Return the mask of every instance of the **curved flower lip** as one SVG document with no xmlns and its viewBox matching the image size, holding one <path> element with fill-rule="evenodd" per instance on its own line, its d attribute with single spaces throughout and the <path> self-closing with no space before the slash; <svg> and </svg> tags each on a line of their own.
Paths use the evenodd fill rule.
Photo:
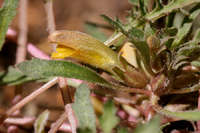
<svg viewBox="0 0 200 133">
<path fill-rule="evenodd" d="M 110 72 L 113 72 L 112 68 L 117 67 L 123 71 L 124 71 L 123 65 L 121 63 L 119 59 L 117 54 L 98 40 L 84 33 L 76 31 L 60 30 L 61 31 L 56 31 L 52 33 L 49 37 L 49 41 L 52 43 L 57 44 L 57 48 L 56 51 L 52 55 L 53 58 L 60 58 L 71 57 L 83 62 L 84 63 L 89 64 L 96 67 L 101 68 Z"/>
</svg>

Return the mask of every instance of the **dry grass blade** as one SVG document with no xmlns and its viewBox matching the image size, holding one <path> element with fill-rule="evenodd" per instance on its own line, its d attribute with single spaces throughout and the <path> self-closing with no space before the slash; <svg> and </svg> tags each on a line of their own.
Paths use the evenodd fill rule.
<svg viewBox="0 0 200 133">
<path fill-rule="evenodd" d="M 41 87 L 29 95 L 25 97 L 25 98 L 15 105 L 10 109 L 8 110 L 6 114 L 9 116 L 17 110 L 18 110 L 24 106 L 26 104 L 35 98 L 39 95 L 46 91 L 46 90 L 54 85 L 58 82 L 58 78 L 57 77 L 53 79 L 52 80 L 45 84 Z"/>
</svg>

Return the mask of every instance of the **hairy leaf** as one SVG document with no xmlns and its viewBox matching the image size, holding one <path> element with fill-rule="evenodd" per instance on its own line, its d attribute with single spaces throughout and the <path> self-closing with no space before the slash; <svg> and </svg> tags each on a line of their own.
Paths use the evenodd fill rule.
<svg viewBox="0 0 200 133">
<path fill-rule="evenodd" d="M 145 7 L 145 5 L 144 0 L 139 0 L 139 8 L 141 12 L 142 16 L 146 14 Z"/>
<path fill-rule="evenodd" d="M 192 66 L 199 67 L 200 67 L 200 60 L 195 60 L 197 61 L 193 61 L 191 62 Z"/>
<path fill-rule="evenodd" d="M 42 82 L 47 82 L 52 78 L 49 78 L 39 79 L 26 76 L 24 77 L 19 79 L 15 81 L 7 83 L 3 83 L 9 85 L 17 85 L 29 82 L 33 81 Z"/>
<path fill-rule="evenodd" d="M 191 120 L 195 121 L 200 120 L 200 111 L 189 111 L 175 112 L 168 111 L 168 110 L 163 109 L 158 112 L 169 117 L 173 117 L 186 120 Z"/>
<path fill-rule="evenodd" d="M 141 41 L 144 41 L 144 32 L 141 30 L 134 27 L 133 27 L 128 31 L 128 35 L 129 34 L 134 38 Z"/>
<path fill-rule="evenodd" d="M 81 84 L 77 89 L 75 95 L 75 101 L 73 105 L 72 103 L 72 107 L 78 120 L 79 130 L 79 132 L 84 133 L 84 132 L 91 133 L 96 133 L 96 122 L 94 110 L 90 99 L 90 91 L 88 86 L 84 84 Z"/>
<path fill-rule="evenodd" d="M 38 78 L 34 78 L 26 76 L 20 71 L 18 69 L 11 66 L 9 67 L 7 72 L 2 72 L 0 78 L 0 85 L 6 84 L 11 85 L 15 85 L 31 81 L 36 80 L 41 80 Z"/>
<path fill-rule="evenodd" d="M 197 45 L 200 41 L 200 28 L 197 29 L 192 41 L 194 42 L 190 45 Z"/>
<path fill-rule="evenodd" d="M 185 23 L 178 31 L 178 32 L 175 39 L 172 44 L 171 49 L 175 48 L 181 44 L 182 40 L 186 37 L 190 30 L 192 26 L 192 23 Z"/>
<path fill-rule="evenodd" d="M 3 45 L 3 44 L 5 40 L 6 33 L 10 24 L 12 20 L 16 14 L 16 9 L 18 5 L 18 0 L 4 0 L 4 2 L 3 6 L 0 10 L 0 50 L 2 49 Z"/>
<path fill-rule="evenodd" d="M 137 2 L 140 0 L 129 0 L 129 3 L 136 5 L 140 4 Z"/>
<path fill-rule="evenodd" d="M 114 29 L 119 30 L 123 30 L 123 25 L 118 21 L 113 21 L 112 19 L 105 15 L 101 15 L 102 18 L 111 25 L 112 25 Z"/>
<path fill-rule="evenodd" d="M 118 133 L 128 133 L 128 130 L 126 128 L 122 128 L 122 127 L 118 129 L 117 132 Z"/>
<path fill-rule="evenodd" d="M 25 75 L 17 69 L 11 66 L 8 68 L 8 72 L 6 73 L 5 74 L 2 78 L 2 80 L 1 78 L 2 83 L 6 83 L 15 81 L 21 78 L 25 77 Z"/>
<path fill-rule="evenodd" d="M 176 52 L 180 55 L 188 56 L 192 56 L 192 55 L 200 52 L 200 46 L 198 45 L 188 45 L 190 46 L 186 46 L 178 50 L 180 51 Z"/>
<path fill-rule="evenodd" d="M 47 122 L 50 112 L 47 110 L 45 111 L 41 114 L 39 116 L 36 120 L 34 124 L 34 133 L 43 133 L 46 125 L 47 123 Z"/>
<path fill-rule="evenodd" d="M 171 36 L 175 36 L 176 35 L 178 30 L 176 29 L 178 28 L 172 27 L 164 29 L 164 33 L 168 36 L 168 35 Z"/>
<path fill-rule="evenodd" d="M 112 129 L 116 126 L 119 121 L 119 119 L 116 115 L 116 113 L 117 109 L 116 109 L 114 104 L 113 104 L 111 100 L 107 102 L 104 106 L 104 110 L 103 114 L 100 118 L 100 124 L 102 129 L 104 133 L 111 133 Z"/>
<path fill-rule="evenodd" d="M 177 29 L 180 28 L 183 22 L 185 15 L 180 12 L 177 12 L 175 15 L 173 22 L 173 27 L 176 27 Z"/>
<path fill-rule="evenodd" d="M 197 17 L 200 13 L 200 9 L 198 9 L 196 10 L 190 14 L 189 18 L 193 20 L 197 18 Z"/>
<path fill-rule="evenodd" d="M 137 126 L 135 130 L 134 129 L 134 133 L 160 133 L 160 118 L 157 116 L 155 116 L 150 122 Z"/>
<path fill-rule="evenodd" d="M 175 60 L 172 61 L 172 69 L 177 70 L 181 67 L 186 64 L 189 64 L 188 60 L 187 62 L 188 58 L 187 56 L 179 55 L 181 56 L 176 56 Z"/>
<path fill-rule="evenodd" d="M 21 72 L 25 73 L 24 74 L 34 78 L 46 78 L 59 76 L 61 77 L 74 78 L 82 80 L 84 80 L 102 85 L 109 86 L 110 84 L 105 80 L 101 77 L 95 72 L 90 69 L 83 66 L 78 65 L 68 61 L 54 60 L 47 60 L 33 59 L 30 61 L 26 61 L 19 64 L 17 66 Z"/>
<path fill-rule="evenodd" d="M 155 29 L 153 29 L 149 23 L 146 23 L 145 27 L 144 31 L 145 30 L 144 32 L 145 34 L 146 39 L 147 37 L 155 34 Z"/>
<path fill-rule="evenodd" d="M 161 9 L 159 10 L 154 10 L 145 16 L 145 18 L 149 20 L 150 21 L 154 21 L 160 18 L 161 17 L 166 15 L 176 9 L 182 8 L 186 6 L 190 5 L 194 3 L 200 2 L 200 0 L 172 0 L 172 1 Z"/>
</svg>

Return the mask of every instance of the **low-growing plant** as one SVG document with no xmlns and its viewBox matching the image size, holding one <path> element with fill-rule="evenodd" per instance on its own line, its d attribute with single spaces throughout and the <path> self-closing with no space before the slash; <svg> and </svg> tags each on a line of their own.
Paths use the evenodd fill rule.
<svg viewBox="0 0 200 133">
<path fill-rule="evenodd" d="M 52 60 L 36 59 L 29 60 L 10 67 L 7 72 L 2 72 L 1 77 L 1 84 L 14 85 L 32 81 L 54 81 L 51 86 L 58 82 L 57 77 L 62 77 L 67 78 L 67 85 L 76 88 L 76 92 L 61 89 L 65 103 L 71 105 L 78 122 L 77 131 L 83 133 L 94 132 L 112 133 L 110 132 L 125 133 L 131 132 L 138 133 L 148 133 L 171 132 L 167 129 L 171 128 L 188 132 L 199 131 L 200 110 L 198 112 L 198 93 L 200 86 L 199 82 L 200 78 L 200 25 L 198 25 L 200 9 L 200 0 L 129 0 L 133 7 L 128 13 L 124 24 L 117 18 L 114 20 L 105 15 L 101 15 L 110 25 L 113 29 L 114 33 L 104 42 L 96 38 L 105 39 L 105 35 L 99 31 L 98 25 L 92 25 L 88 23 L 88 31 L 92 32 L 92 36 L 87 34 L 76 31 L 62 30 L 55 31 L 49 35 L 49 42 L 56 46 L 56 50 L 51 54 Z M 193 124 L 191 130 L 187 127 L 178 127 L 173 128 L 173 122 L 177 122 L 181 124 L 181 120 L 185 120 Z M 42 128 L 40 125 L 40 119 L 36 121 L 35 126 L 36 130 L 44 130 L 45 122 L 48 116 L 48 112 L 43 114 L 45 121 L 41 120 Z M 7 113 L 7 117 L 15 111 L 26 104 L 13 107 Z M 104 26 L 105 29 L 110 26 Z M 74 80 L 77 79 L 82 81 Z"/>
</svg>

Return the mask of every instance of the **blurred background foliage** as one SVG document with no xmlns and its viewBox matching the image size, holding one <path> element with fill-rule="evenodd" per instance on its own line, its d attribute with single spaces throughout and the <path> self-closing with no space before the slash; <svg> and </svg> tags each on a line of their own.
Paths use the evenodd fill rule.
<svg viewBox="0 0 200 133">
<path fill-rule="evenodd" d="M 75 30 L 85 32 L 92 34 L 95 28 L 95 36 L 101 40 L 105 40 L 108 36 L 112 34 L 113 30 L 105 29 L 100 29 L 96 30 L 95 25 L 87 25 L 86 22 L 91 22 L 104 25 L 108 25 L 100 16 L 101 14 L 105 14 L 111 17 L 118 16 L 121 20 L 125 20 L 124 16 L 128 15 L 126 11 L 131 9 L 132 5 L 126 0 L 64 0 L 54 0 L 54 13 L 56 24 L 56 29 L 60 30 L 61 29 Z M 28 11 L 28 41 L 36 46 L 49 55 L 52 51 L 52 47 L 47 41 L 48 34 L 46 25 L 47 21 L 44 6 L 42 0 L 29 0 Z M 54 86 L 45 93 L 40 95 L 39 97 L 27 105 L 23 110 L 23 114 L 30 116 L 34 116 L 42 111 L 47 108 L 51 110 L 51 114 L 49 118 L 50 121 L 58 118 L 60 114 L 64 109 L 62 100 L 61 95 L 56 86 Z M 20 94 L 20 97 L 23 97 L 29 94 L 34 90 L 42 85 L 44 83 L 35 83 L 26 83 L 17 87 L 17 89 L 13 86 L 0 86 L 0 113 L 4 111 L 13 104 L 11 102 L 16 95 Z M 5 70 L 11 65 L 15 65 L 16 41 L 17 38 L 8 38 L 0 54 L 0 71 Z M 13 21 L 12 20 L 11 28 L 17 32 L 18 32 L 18 22 L 19 12 L 17 14 Z M 0 0 L 0 8 L 2 5 L 4 0 Z M 31 57 L 29 54 L 28 56 L 29 60 Z"/>
<path fill-rule="evenodd" d="M 131 9 L 131 4 L 128 3 L 128 0 L 99 0 L 101 1 L 93 0 L 72 0 L 74 1 L 68 0 L 54 0 L 54 12 L 56 24 L 56 29 L 63 29 L 83 31 L 85 32 L 87 27 L 86 28 L 85 22 L 88 21 L 101 24 L 106 24 L 106 23 L 100 16 L 101 14 L 105 14 L 112 17 L 118 16 L 120 18 L 124 18 L 121 16 L 125 16 L 127 10 Z M 46 26 L 46 16 L 45 11 L 42 0 L 32 0 L 29 2 L 28 13 L 28 27 L 29 25 L 28 40 L 31 42 L 37 45 L 43 50 L 48 53 L 49 53 L 51 47 L 46 45 L 46 41 L 48 34 Z M 18 16 L 17 16 L 12 23 L 12 27 L 17 30 L 18 24 Z M 106 33 L 110 35 L 110 31 L 106 31 Z M 1 4 L 3 0 L 0 0 L 0 6 Z"/>
</svg>

